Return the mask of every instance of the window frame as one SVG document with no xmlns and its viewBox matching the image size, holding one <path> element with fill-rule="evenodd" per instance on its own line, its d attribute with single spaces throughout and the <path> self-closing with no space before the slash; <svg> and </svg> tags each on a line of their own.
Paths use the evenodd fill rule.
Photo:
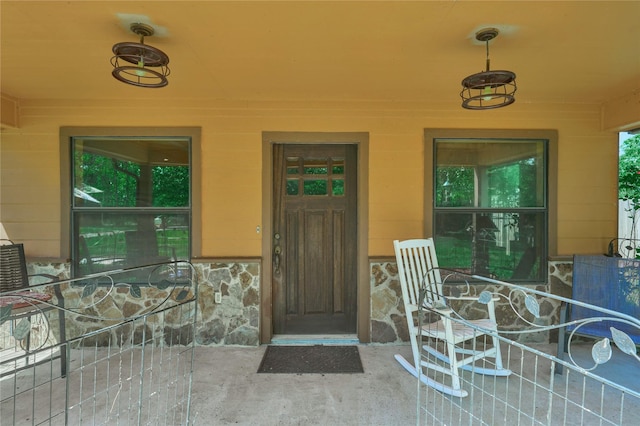
<svg viewBox="0 0 640 426">
<path fill-rule="evenodd" d="M 425 161 L 424 184 L 424 233 L 428 238 L 434 235 L 436 210 L 442 211 L 448 208 L 436 208 L 435 203 L 436 196 L 435 179 L 435 150 L 436 140 L 447 139 L 490 140 L 543 140 L 547 141 L 546 162 L 547 185 L 545 189 L 546 195 L 547 228 L 546 239 L 546 253 L 548 257 L 557 255 L 557 215 L 558 135 L 556 130 L 533 130 L 516 129 L 512 130 L 492 129 L 451 129 L 435 128 L 424 130 L 424 149 Z M 478 212 L 485 209 L 472 208 L 468 209 L 458 208 L 460 213 L 474 210 Z"/>
<path fill-rule="evenodd" d="M 192 259 L 201 256 L 201 243 L 202 239 L 201 220 L 201 128 L 196 127 L 60 127 L 60 186 L 61 210 L 60 249 L 61 257 L 70 261 L 72 256 L 72 217 L 73 201 L 71 197 L 72 191 L 72 172 L 73 138 L 84 137 L 103 137 L 107 138 L 146 137 L 182 137 L 190 139 L 191 203 L 191 245 L 190 250 Z"/>
</svg>

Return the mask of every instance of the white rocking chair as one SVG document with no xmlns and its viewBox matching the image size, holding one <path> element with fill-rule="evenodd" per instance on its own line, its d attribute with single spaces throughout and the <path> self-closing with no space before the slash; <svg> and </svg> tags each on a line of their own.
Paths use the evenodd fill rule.
<svg viewBox="0 0 640 426">
<path fill-rule="evenodd" d="M 466 397 L 469 393 L 461 387 L 460 369 L 486 375 L 505 376 L 511 375 L 511 371 L 503 367 L 498 338 L 491 335 L 492 345 L 485 345 L 475 339 L 497 329 L 493 298 L 486 303 L 489 318 L 476 320 L 463 320 L 454 314 L 453 310 L 447 304 L 447 300 L 464 300 L 470 303 L 477 302 L 479 297 L 464 296 L 458 297 L 444 296 L 441 276 L 437 260 L 433 238 L 394 241 L 394 246 L 413 356 L 413 365 L 402 356 L 396 353 L 395 358 L 404 368 L 427 385 L 443 393 L 459 397 Z M 428 344 L 422 347 L 428 353 L 428 357 L 421 357 L 421 347 L 423 336 L 444 342 L 445 353 Z M 439 317 L 438 321 L 419 325 L 418 314 L 420 303 L 425 313 L 436 313 Z M 450 376 L 450 381 L 442 382 L 431 377 L 427 373 L 429 369 L 441 373 L 437 378 Z M 485 358 L 493 358 L 486 362 Z M 481 360 L 485 363 L 475 363 Z"/>
</svg>

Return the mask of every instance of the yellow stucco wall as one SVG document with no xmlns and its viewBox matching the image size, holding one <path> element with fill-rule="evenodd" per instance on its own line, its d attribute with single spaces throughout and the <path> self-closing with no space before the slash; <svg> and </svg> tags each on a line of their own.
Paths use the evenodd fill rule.
<svg viewBox="0 0 640 426">
<path fill-rule="evenodd" d="M 25 243 L 27 255 L 35 257 L 60 257 L 60 246 L 60 185 L 59 131 L 61 126 L 197 126 L 202 128 L 202 256 L 213 257 L 261 256 L 261 234 L 256 233 L 256 226 L 262 226 L 262 131 L 369 132 L 369 256 L 392 255 L 392 240 L 419 236 L 423 234 L 424 152 L 423 132 L 425 128 L 545 129 L 558 130 L 558 254 L 604 252 L 609 239 L 617 234 L 617 132 L 601 130 L 600 106 L 594 105 L 545 105 L 517 104 L 496 111 L 466 111 L 456 103 L 444 105 L 386 103 L 200 103 L 176 102 L 168 105 L 154 102 L 152 98 L 144 104 L 123 101 L 71 103 L 60 101 L 20 101 L 20 128 L 1 130 L 0 219 L 7 237 Z"/>
</svg>

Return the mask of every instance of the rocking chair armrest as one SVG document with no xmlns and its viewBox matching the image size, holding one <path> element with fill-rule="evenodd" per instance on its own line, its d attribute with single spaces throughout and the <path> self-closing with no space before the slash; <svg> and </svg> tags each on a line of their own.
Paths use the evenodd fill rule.
<svg viewBox="0 0 640 426">
<path fill-rule="evenodd" d="M 445 298 L 453 300 L 471 300 L 473 301 L 478 299 L 478 297 L 474 296 L 448 296 Z"/>
<path fill-rule="evenodd" d="M 452 308 L 444 304 L 436 304 L 434 305 L 423 305 L 422 308 L 424 310 L 432 311 L 438 314 L 443 315 L 450 315 L 453 310 Z"/>
<path fill-rule="evenodd" d="M 448 307 L 444 307 L 440 308 L 432 308 L 436 313 L 442 316 L 447 317 L 452 316 L 450 315 L 454 312 L 452 308 Z"/>
<path fill-rule="evenodd" d="M 410 313 L 417 312 L 419 309 L 418 305 L 414 304 L 409 304 L 408 302 L 405 306 L 406 309 L 410 310 Z M 407 314 L 409 314 L 408 312 Z"/>
<path fill-rule="evenodd" d="M 480 297 L 476 296 L 447 296 L 447 299 L 454 300 L 461 300 L 478 301 Z M 499 301 L 499 298 L 495 296 L 492 296 L 491 301 L 495 302 Z"/>
</svg>

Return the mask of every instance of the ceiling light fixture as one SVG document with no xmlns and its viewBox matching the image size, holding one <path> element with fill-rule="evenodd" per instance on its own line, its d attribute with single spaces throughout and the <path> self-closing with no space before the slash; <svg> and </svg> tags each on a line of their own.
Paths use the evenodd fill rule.
<svg viewBox="0 0 640 426">
<path fill-rule="evenodd" d="M 154 47 L 144 44 L 144 37 L 154 35 L 154 28 L 149 25 L 141 23 L 133 23 L 130 27 L 131 31 L 140 36 L 140 43 L 130 42 L 124 42 L 115 44 L 112 49 L 114 55 L 111 59 L 111 63 L 114 68 L 111 74 L 119 81 L 139 87 L 154 88 L 165 87 L 168 83 L 167 76 L 171 73 L 168 66 L 169 58 L 165 53 Z"/>
<path fill-rule="evenodd" d="M 489 41 L 495 38 L 499 33 L 498 29 L 492 28 L 487 28 L 481 30 L 476 33 L 476 39 L 486 43 L 486 71 L 470 75 L 462 80 L 462 84 L 463 88 L 460 94 L 462 101 L 462 107 L 468 109 L 479 110 L 500 108 L 511 104 L 516 101 L 514 95 L 517 89 L 515 80 L 516 76 L 514 72 L 501 70 L 493 71 L 490 70 L 489 48 Z"/>
</svg>

